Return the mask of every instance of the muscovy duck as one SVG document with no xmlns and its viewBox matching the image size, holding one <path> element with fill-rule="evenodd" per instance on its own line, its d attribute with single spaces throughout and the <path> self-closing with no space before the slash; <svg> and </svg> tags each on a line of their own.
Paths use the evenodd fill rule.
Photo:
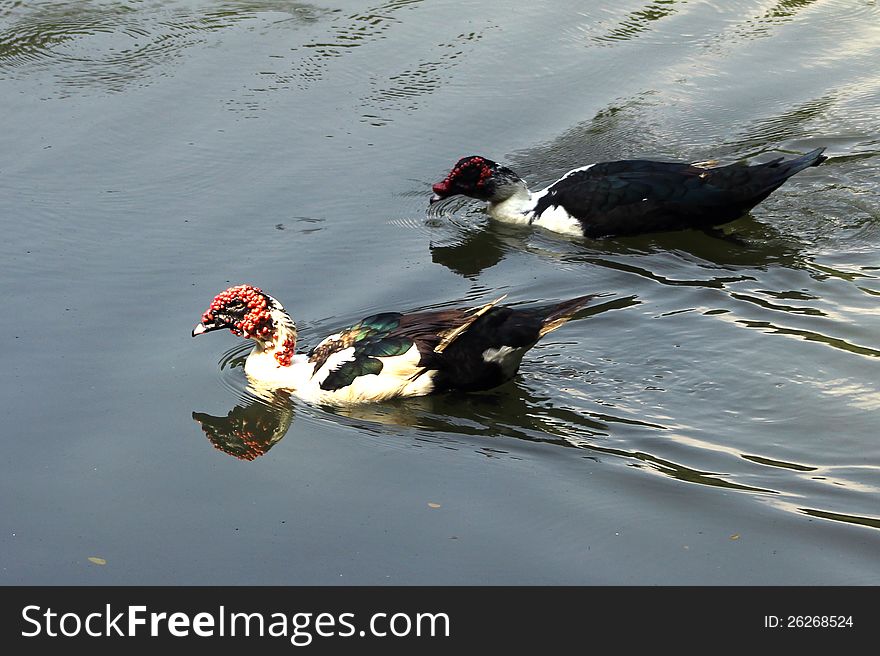
<svg viewBox="0 0 880 656">
<path fill-rule="evenodd" d="M 572 170 L 543 190 L 532 193 L 524 182 L 514 171 L 481 156 L 461 158 L 444 180 L 433 185 L 431 203 L 459 194 L 488 202 L 488 214 L 498 221 L 541 226 L 553 231 L 592 238 L 691 228 L 708 229 L 741 217 L 799 171 L 825 161 L 824 148 L 818 148 L 799 157 L 787 160 L 781 157 L 764 163 L 750 165 L 740 162 L 718 167 L 714 161 L 698 163 L 627 160 L 597 163 Z"/>
<path fill-rule="evenodd" d="M 389 312 L 372 315 L 324 339 L 306 354 L 295 354 L 298 333 L 293 320 L 277 300 L 256 287 L 247 284 L 231 287 L 216 296 L 191 333 L 195 336 L 224 328 L 256 342 L 245 362 L 245 373 L 256 383 L 265 387 L 288 389 L 301 398 L 317 403 L 344 404 L 384 400 L 396 397 L 417 396 L 448 390 L 477 391 L 491 389 L 514 377 L 523 356 L 541 337 L 563 325 L 596 295 L 582 296 L 558 303 L 529 308 L 517 308 L 497 305 L 502 298 L 477 308 L 436 310 L 410 313 Z"/>
</svg>

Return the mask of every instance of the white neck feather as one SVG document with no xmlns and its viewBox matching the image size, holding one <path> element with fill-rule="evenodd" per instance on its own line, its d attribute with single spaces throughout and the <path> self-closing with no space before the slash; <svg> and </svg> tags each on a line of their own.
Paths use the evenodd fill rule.
<svg viewBox="0 0 880 656">
<path fill-rule="evenodd" d="M 520 182 L 513 186 L 513 193 L 508 197 L 498 201 L 490 201 L 488 205 L 487 211 L 492 218 L 499 221 L 518 224 L 525 224 L 529 223 L 528 211 L 530 210 L 532 205 L 530 193 L 524 182 Z"/>
<path fill-rule="evenodd" d="M 493 219 L 503 222 L 522 225 L 528 224 L 559 233 L 577 237 L 584 237 L 583 227 L 580 221 L 569 214 L 565 207 L 558 205 L 551 205 L 538 216 L 533 212 L 540 199 L 550 192 L 550 187 L 534 193 L 530 193 L 523 181 L 515 186 L 513 194 L 502 200 L 489 203 L 487 210 L 489 214 Z M 565 177 L 580 170 L 587 170 L 588 166 L 568 172 Z"/>
<path fill-rule="evenodd" d="M 255 339 L 254 353 L 268 353 L 273 355 L 277 352 L 289 349 L 291 358 L 295 349 L 298 333 L 294 322 L 287 312 L 280 305 L 270 311 L 273 322 L 274 330 L 271 340 Z"/>
</svg>

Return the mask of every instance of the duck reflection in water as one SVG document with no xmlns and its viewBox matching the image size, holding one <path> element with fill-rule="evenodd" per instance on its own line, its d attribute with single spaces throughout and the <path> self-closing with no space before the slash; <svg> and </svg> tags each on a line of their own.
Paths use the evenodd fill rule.
<svg viewBox="0 0 880 656">
<path fill-rule="evenodd" d="M 619 269 L 618 262 L 654 256 L 662 257 L 672 253 L 681 258 L 697 258 L 712 267 L 734 268 L 779 265 L 799 269 L 808 267 L 803 254 L 804 245 L 795 237 L 782 235 L 779 230 L 749 215 L 735 222 L 736 233 L 729 234 L 720 229 L 712 231 L 687 230 L 676 233 L 658 233 L 601 240 L 583 238 L 562 239 L 533 235 L 517 227 L 492 223 L 483 228 L 460 226 L 452 233 L 446 228 L 447 236 L 429 244 L 432 261 L 465 278 L 474 279 L 484 271 L 497 265 L 511 253 L 526 251 L 546 260 L 571 264 L 579 262 Z"/>
<path fill-rule="evenodd" d="M 224 416 L 216 416 L 199 412 L 192 412 L 193 419 L 199 423 L 205 435 L 217 450 L 242 460 L 251 461 L 265 454 L 286 435 L 294 417 L 294 408 L 290 398 L 290 393 L 285 390 L 262 391 L 259 396 L 268 398 L 250 398 L 235 406 Z"/>
<path fill-rule="evenodd" d="M 491 438 L 500 436 L 534 442 L 556 443 L 562 446 L 580 446 L 579 441 L 586 436 L 608 435 L 608 425 L 604 422 L 568 409 L 547 408 L 547 398 L 537 396 L 519 381 L 514 380 L 493 391 L 484 393 L 452 393 L 341 407 L 326 406 L 319 409 L 301 406 L 301 410 L 311 413 L 320 412 L 369 435 L 393 435 L 403 428 L 409 436 L 414 428 L 418 438 L 432 438 L 440 436 L 451 448 L 455 448 L 456 438 L 481 436 Z M 240 460 L 251 461 L 264 455 L 288 433 L 295 417 L 298 401 L 284 390 L 261 391 L 258 396 L 240 401 L 224 417 L 193 411 L 192 416 L 215 448 Z"/>
<path fill-rule="evenodd" d="M 427 439 L 450 449 L 474 449 L 485 457 L 522 456 L 504 442 L 510 438 L 532 443 L 542 443 L 583 450 L 585 457 L 595 461 L 620 458 L 634 466 L 647 468 L 676 479 L 700 484 L 752 492 L 773 493 L 773 490 L 749 486 L 727 479 L 719 473 L 701 471 L 643 451 L 630 451 L 607 443 L 616 425 L 625 425 L 630 429 L 667 432 L 668 427 L 608 413 L 606 408 L 601 412 L 555 406 L 548 397 L 536 393 L 518 380 L 513 380 L 490 392 L 466 394 L 454 393 L 394 400 L 380 403 L 338 407 L 328 406 L 323 409 L 339 422 L 357 428 L 364 435 L 395 435 L 393 428 L 404 428 L 406 436 L 422 442 Z M 193 416 L 215 448 L 241 460 L 251 461 L 265 454 L 286 435 L 294 418 L 296 399 L 282 391 L 260 390 L 259 395 L 233 407 L 225 417 L 193 412 Z M 308 413 L 316 410 L 312 407 L 303 407 Z"/>
</svg>

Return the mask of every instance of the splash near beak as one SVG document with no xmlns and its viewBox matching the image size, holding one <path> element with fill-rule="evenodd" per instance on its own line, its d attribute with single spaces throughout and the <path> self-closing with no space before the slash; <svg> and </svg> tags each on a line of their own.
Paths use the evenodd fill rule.
<svg viewBox="0 0 880 656">
<path fill-rule="evenodd" d="M 429 200 L 429 204 L 433 204 L 442 200 L 444 198 L 437 194 L 433 194 L 430 198 Z"/>
</svg>

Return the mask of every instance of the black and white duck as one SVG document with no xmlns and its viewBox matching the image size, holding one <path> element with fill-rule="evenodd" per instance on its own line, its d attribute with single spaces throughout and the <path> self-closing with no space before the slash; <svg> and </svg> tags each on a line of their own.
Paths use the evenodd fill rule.
<svg viewBox="0 0 880 656">
<path fill-rule="evenodd" d="M 715 161 L 698 163 L 639 160 L 625 160 L 596 163 L 571 170 L 554 183 L 539 191 L 531 192 L 525 182 L 512 170 L 480 155 L 461 158 L 444 179 L 433 185 L 432 203 L 459 194 L 488 202 L 488 215 L 498 221 L 539 226 L 559 233 L 590 238 L 692 228 L 707 229 L 735 220 L 748 212 L 796 173 L 825 161 L 824 148 L 818 148 L 798 157 L 787 159 L 780 157 L 764 163 L 750 164 L 740 162 L 719 166 Z"/>
<path fill-rule="evenodd" d="M 291 317 L 276 299 L 250 284 L 231 287 L 216 296 L 191 333 L 195 336 L 224 328 L 255 342 L 245 361 L 244 371 L 251 380 L 264 387 L 288 389 L 309 402 L 346 404 L 422 395 L 449 390 L 478 391 L 490 389 L 514 378 L 524 354 L 546 334 L 562 326 L 594 298 L 594 294 L 534 307 L 514 307 L 498 305 L 500 299 L 477 308 L 436 310 L 406 313 L 388 312 L 371 315 L 326 338 L 307 353 L 296 354 L 297 330 Z"/>
</svg>

